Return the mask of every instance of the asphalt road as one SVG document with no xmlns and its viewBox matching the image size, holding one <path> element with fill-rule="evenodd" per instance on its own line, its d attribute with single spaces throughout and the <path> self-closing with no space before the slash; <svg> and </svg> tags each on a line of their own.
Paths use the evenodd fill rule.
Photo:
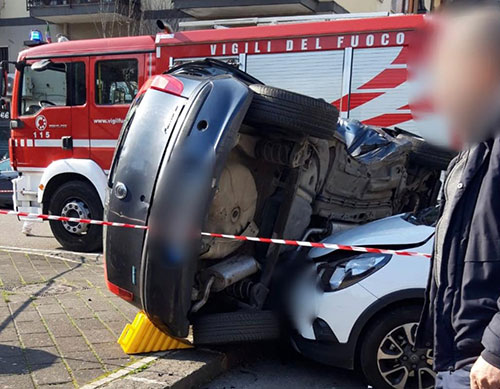
<svg viewBox="0 0 500 389">
<path fill-rule="evenodd" d="M 258 388 L 281 389 L 285 388 L 290 389 L 300 388 L 319 389 L 366 389 L 367 385 L 363 383 L 360 375 L 354 372 L 335 368 L 317 363 L 307 359 L 288 347 L 277 347 L 271 344 L 263 344 L 261 351 L 257 357 L 234 368 L 220 376 L 207 385 L 202 386 L 203 389 L 249 389 Z"/>
<path fill-rule="evenodd" d="M 21 231 L 23 222 L 19 221 L 16 216 L 6 215 L 0 215 L 0 246 L 6 247 L 27 248 L 31 249 L 54 250 L 60 250 L 61 246 L 53 236 L 48 222 L 35 222 L 33 229 L 33 236 L 25 236 Z"/>
</svg>

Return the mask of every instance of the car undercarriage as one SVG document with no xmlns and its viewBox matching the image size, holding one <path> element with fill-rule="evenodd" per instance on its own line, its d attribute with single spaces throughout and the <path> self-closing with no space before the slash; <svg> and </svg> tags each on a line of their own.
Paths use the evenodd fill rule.
<svg viewBox="0 0 500 389">
<path fill-rule="evenodd" d="M 272 245 L 208 237 L 200 238 L 199 232 L 319 241 L 334 232 L 395 214 L 420 210 L 434 204 L 440 187 L 441 170 L 450 158 L 449 154 L 440 150 L 432 150 L 419 138 L 403 131 L 372 128 L 355 121 L 339 118 L 337 108 L 323 101 L 264 85 L 246 74 L 219 62 L 207 60 L 183 65 L 156 79 L 140 92 L 125 121 L 110 176 L 106 216 L 109 221 L 141 223 L 150 227 L 149 232 L 106 230 L 105 246 L 106 264 L 108 282 L 130 292 L 132 303 L 144 310 L 157 326 L 175 336 L 186 337 L 190 323 L 194 323 L 195 342 L 203 343 L 266 339 L 277 336 L 276 317 L 270 314 L 279 300 L 273 290 L 281 272 L 287 274 L 289 259 L 297 257 L 296 247 Z M 235 327 L 217 338 L 217 326 L 224 322 Z M 249 322 L 261 322 L 259 329 L 245 332 Z"/>
</svg>

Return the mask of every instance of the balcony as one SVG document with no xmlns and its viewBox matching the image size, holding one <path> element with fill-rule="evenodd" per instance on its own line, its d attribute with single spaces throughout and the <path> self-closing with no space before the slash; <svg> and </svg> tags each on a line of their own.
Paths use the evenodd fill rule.
<svg viewBox="0 0 500 389">
<path fill-rule="evenodd" d="M 272 16 L 283 16 L 312 14 L 317 12 L 320 5 L 318 0 L 241 0 L 236 2 L 233 0 L 174 0 L 174 8 L 192 16 L 198 19 L 211 19 L 232 18 L 249 17 Z M 336 4 L 332 0 L 331 4 Z"/>
<path fill-rule="evenodd" d="M 138 19 L 140 16 L 140 0 L 134 0 L 130 1 L 126 0 L 26 0 L 27 8 L 30 12 L 30 16 L 53 23 L 85 23 L 102 22 L 114 20 L 123 20 Z"/>
</svg>

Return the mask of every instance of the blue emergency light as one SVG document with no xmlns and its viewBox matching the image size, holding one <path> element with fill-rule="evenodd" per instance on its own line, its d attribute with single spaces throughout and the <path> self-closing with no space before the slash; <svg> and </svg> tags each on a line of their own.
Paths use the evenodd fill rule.
<svg viewBox="0 0 500 389">
<path fill-rule="evenodd" d="M 30 33 L 30 40 L 33 41 L 42 42 L 43 40 L 43 36 L 41 31 L 36 29 L 32 29 Z"/>
</svg>

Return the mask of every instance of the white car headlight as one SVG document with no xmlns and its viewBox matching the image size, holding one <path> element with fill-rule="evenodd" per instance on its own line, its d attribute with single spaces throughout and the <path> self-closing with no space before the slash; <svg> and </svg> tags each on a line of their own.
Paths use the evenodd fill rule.
<svg viewBox="0 0 500 389">
<path fill-rule="evenodd" d="M 329 264 L 324 268 L 324 272 L 321 277 L 323 281 L 329 281 L 322 284 L 330 291 L 340 290 L 360 281 L 381 268 L 390 261 L 391 255 L 364 253 L 349 259 L 343 262 L 334 264 Z"/>
</svg>

